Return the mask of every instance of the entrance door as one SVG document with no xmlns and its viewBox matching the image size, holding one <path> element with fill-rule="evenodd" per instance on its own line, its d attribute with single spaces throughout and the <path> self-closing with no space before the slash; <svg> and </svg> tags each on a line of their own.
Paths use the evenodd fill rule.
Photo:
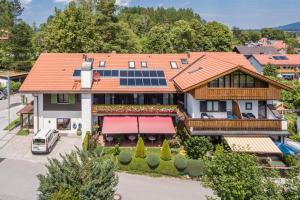
<svg viewBox="0 0 300 200">
<path fill-rule="evenodd" d="M 261 119 L 266 119 L 267 117 L 267 112 L 266 101 L 258 101 L 258 118 Z"/>
</svg>

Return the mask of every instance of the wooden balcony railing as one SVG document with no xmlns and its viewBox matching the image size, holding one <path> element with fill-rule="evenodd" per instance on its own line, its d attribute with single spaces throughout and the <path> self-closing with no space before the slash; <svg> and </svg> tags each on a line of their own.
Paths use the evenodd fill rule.
<svg viewBox="0 0 300 200">
<path fill-rule="evenodd" d="M 280 99 L 280 89 L 277 88 L 270 85 L 269 88 L 210 88 L 206 86 L 200 87 L 194 90 L 193 96 L 197 99 L 202 99 L 221 100 L 226 99 L 224 100 L 230 99 L 234 100 L 251 99 L 263 100 L 270 99 Z"/>
<path fill-rule="evenodd" d="M 195 130 L 246 130 L 250 131 L 251 130 L 255 131 L 260 130 L 274 131 L 278 131 L 282 130 L 281 125 L 281 120 L 259 119 L 244 120 L 242 119 L 233 120 L 225 119 L 193 119 L 189 118 L 185 120 L 185 122 L 186 126 L 190 128 L 191 126 Z"/>
</svg>

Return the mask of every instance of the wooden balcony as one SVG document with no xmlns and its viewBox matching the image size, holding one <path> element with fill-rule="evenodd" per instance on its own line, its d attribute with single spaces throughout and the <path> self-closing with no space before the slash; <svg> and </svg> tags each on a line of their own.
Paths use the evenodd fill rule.
<svg viewBox="0 0 300 200">
<path fill-rule="evenodd" d="M 202 100 L 225 100 L 229 99 L 236 100 L 241 100 L 246 99 L 244 100 L 254 99 L 261 100 L 276 99 L 280 99 L 280 89 L 274 86 L 270 85 L 269 88 L 210 88 L 206 85 L 196 89 L 191 93 L 194 97 L 195 99 Z"/>
<path fill-rule="evenodd" d="M 227 119 L 195 119 L 187 118 L 185 121 L 186 126 L 189 128 L 193 127 L 193 130 L 221 130 L 228 131 L 232 130 L 251 131 L 257 131 L 261 130 L 268 131 L 280 131 L 282 130 L 281 125 L 281 120 L 259 119 L 244 120 L 242 119 L 233 120 Z"/>
</svg>

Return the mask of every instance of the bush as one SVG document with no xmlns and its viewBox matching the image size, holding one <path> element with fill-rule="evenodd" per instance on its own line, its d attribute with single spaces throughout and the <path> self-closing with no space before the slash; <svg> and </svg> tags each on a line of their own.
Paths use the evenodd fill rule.
<svg viewBox="0 0 300 200">
<path fill-rule="evenodd" d="M 121 164 L 125 164 L 126 165 L 130 163 L 132 159 L 132 157 L 131 152 L 127 151 L 123 151 L 119 154 L 118 159 Z"/>
<path fill-rule="evenodd" d="M 187 167 L 188 163 L 188 160 L 184 157 L 186 156 L 178 155 L 176 157 L 175 155 L 174 163 L 175 167 L 180 171 L 182 171 Z"/>
<path fill-rule="evenodd" d="M 214 155 L 216 156 L 220 156 L 224 154 L 224 148 L 221 144 L 217 144 L 215 147 L 215 150 Z"/>
<path fill-rule="evenodd" d="M 77 136 L 81 136 L 82 135 L 82 131 L 81 128 L 78 128 L 76 132 L 77 134 Z"/>
<path fill-rule="evenodd" d="M 186 171 L 189 175 L 189 176 L 194 177 L 198 177 L 202 175 L 203 169 L 203 165 L 202 161 L 198 160 L 191 160 L 193 159 L 189 160 L 187 164 Z"/>
<path fill-rule="evenodd" d="M 79 198 L 74 196 L 74 193 L 67 190 L 61 189 L 59 191 L 54 193 L 53 195 L 52 193 L 50 200 L 79 200 Z"/>
<path fill-rule="evenodd" d="M 294 166 L 296 166 L 298 162 L 296 157 L 292 155 L 289 155 L 284 157 L 284 161 L 289 167 Z"/>
<path fill-rule="evenodd" d="M 170 141 L 169 139 L 169 144 L 170 148 L 179 148 L 180 146 L 180 139 L 176 137 L 174 139 L 173 137 Z"/>
<path fill-rule="evenodd" d="M 28 134 L 30 133 L 28 129 L 20 129 L 17 133 L 17 135 L 24 136 L 30 135 Z"/>
<path fill-rule="evenodd" d="M 145 158 L 146 156 L 144 144 L 143 139 L 140 137 L 139 137 L 136 147 L 135 157 L 138 158 Z"/>
<path fill-rule="evenodd" d="M 167 140 L 165 139 L 163 143 L 163 145 L 161 151 L 160 158 L 165 161 L 171 160 L 172 159 L 171 152 L 169 145 Z"/>
<path fill-rule="evenodd" d="M 114 147 L 114 151 L 113 155 L 116 156 L 120 154 L 120 149 L 119 144 L 116 144 Z"/>
<path fill-rule="evenodd" d="M 85 151 L 88 151 L 89 149 L 89 143 L 90 133 L 91 132 L 87 131 L 84 138 L 82 145 L 82 149 Z"/>
<path fill-rule="evenodd" d="M 187 138 L 184 143 L 184 148 L 189 158 L 196 159 L 202 158 L 207 152 L 213 149 L 213 146 L 211 142 L 207 137 L 201 136 L 195 136 Z"/>
<path fill-rule="evenodd" d="M 148 166 L 152 169 L 157 168 L 160 163 L 160 159 L 158 155 L 156 154 L 152 154 L 148 155 L 146 159 Z"/>
</svg>

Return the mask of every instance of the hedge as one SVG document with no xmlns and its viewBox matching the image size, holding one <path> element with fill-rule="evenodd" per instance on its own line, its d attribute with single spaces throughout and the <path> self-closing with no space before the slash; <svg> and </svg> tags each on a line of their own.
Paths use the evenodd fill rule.
<svg viewBox="0 0 300 200">
<path fill-rule="evenodd" d="M 185 170 L 188 175 L 192 177 L 198 177 L 202 175 L 203 169 L 203 165 L 202 161 L 198 160 L 196 160 L 190 159 L 188 162 L 187 166 Z"/>
<path fill-rule="evenodd" d="M 186 156 L 181 155 L 177 155 L 176 157 L 175 155 L 174 163 L 175 167 L 180 171 L 182 171 L 187 167 L 188 163 L 188 160 L 184 157 Z"/>
<path fill-rule="evenodd" d="M 118 157 L 119 162 L 122 164 L 127 165 L 131 162 L 132 158 L 132 156 L 131 152 L 127 151 L 121 151 L 121 152 Z"/>
<path fill-rule="evenodd" d="M 156 168 L 160 163 L 160 159 L 158 155 L 156 154 L 152 154 L 148 155 L 146 159 L 148 166 L 152 169 Z"/>
</svg>

